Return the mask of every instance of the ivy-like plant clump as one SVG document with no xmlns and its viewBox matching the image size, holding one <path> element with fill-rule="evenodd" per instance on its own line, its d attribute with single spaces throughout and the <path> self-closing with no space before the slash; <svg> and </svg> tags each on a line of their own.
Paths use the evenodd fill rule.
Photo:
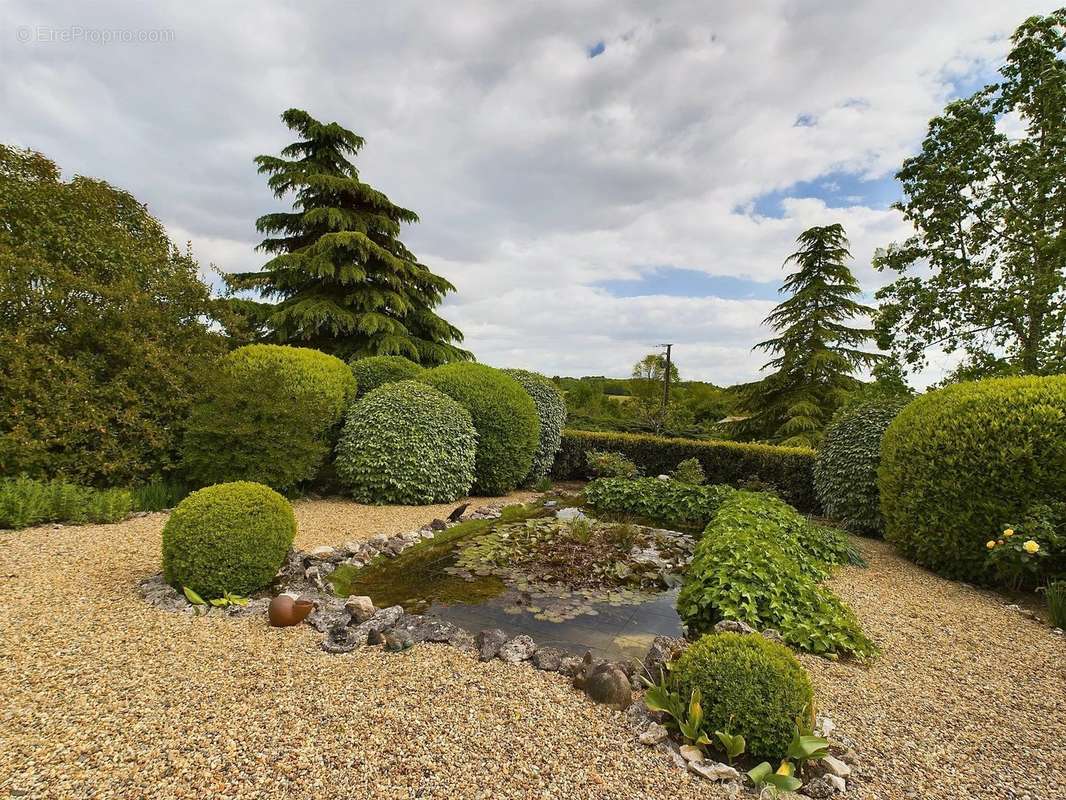
<svg viewBox="0 0 1066 800">
<path fill-rule="evenodd" d="M 729 497 L 735 490 L 727 486 L 701 486 L 675 481 L 666 481 L 655 478 L 641 478 L 633 480 L 622 478 L 602 478 L 589 483 L 585 490 L 586 503 L 600 511 L 614 513 L 631 514 L 666 525 L 694 528 L 702 528 L 706 526 L 725 498 Z"/>
<path fill-rule="evenodd" d="M 372 356 L 351 360 L 350 365 L 357 384 L 357 397 L 361 397 L 382 385 L 416 378 L 423 369 L 420 365 L 409 359 L 401 356 Z"/>
<path fill-rule="evenodd" d="M 551 380 L 541 374 L 519 369 L 505 369 L 504 372 L 516 380 L 530 396 L 536 407 L 540 423 L 538 445 L 534 454 L 530 471 L 523 483 L 531 484 L 546 476 L 554 463 L 556 454 L 561 448 L 562 431 L 566 423 L 567 411 L 565 401 L 560 391 Z"/>
<path fill-rule="evenodd" d="M 842 655 L 866 658 L 874 655 L 876 647 L 863 633 L 853 612 L 820 582 L 828 577 L 831 564 L 860 562 L 843 533 L 812 525 L 784 502 L 765 494 L 737 490 L 723 501 L 697 546 L 678 599 L 678 612 L 692 631 L 708 632 L 721 620 L 740 620 L 757 629 L 775 628 L 788 644 L 811 653 L 828 656 Z"/>
<path fill-rule="evenodd" d="M 814 487 L 826 515 L 843 523 L 847 528 L 866 535 L 881 536 L 884 524 L 880 509 L 880 495 L 877 480 L 877 472 L 881 459 L 881 441 L 886 429 L 910 398 L 892 398 L 863 404 L 847 410 L 837 416 L 827 430 L 820 446 L 814 469 Z"/>
<path fill-rule="evenodd" d="M 535 403 L 518 382 L 498 369 L 475 363 L 452 363 L 423 372 L 418 378 L 456 401 L 469 411 L 478 434 L 474 491 L 486 495 L 501 495 L 512 491 L 529 474 L 539 439 L 539 421 Z"/>
<path fill-rule="evenodd" d="M 264 587 L 274 578 L 294 540 L 297 527 L 292 508 L 287 500 L 267 486 L 250 482 L 235 482 L 210 486 L 190 494 L 177 506 L 164 527 L 162 538 L 163 571 L 166 581 L 179 590 L 188 589 L 206 600 L 221 598 L 228 594 L 246 596 Z"/>
<path fill-rule="evenodd" d="M 367 503 L 426 504 L 452 501 L 466 495 L 473 481 L 478 438 L 469 412 L 458 403 L 430 386 L 414 381 L 401 381 L 378 387 L 353 404 L 346 418 L 336 453 L 335 466 L 338 476 L 358 501 Z"/>
</svg>

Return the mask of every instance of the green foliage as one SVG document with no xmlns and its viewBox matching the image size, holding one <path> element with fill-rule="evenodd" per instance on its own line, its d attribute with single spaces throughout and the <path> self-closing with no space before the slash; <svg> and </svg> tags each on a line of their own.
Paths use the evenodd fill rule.
<svg viewBox="0 0 1066 800">
<path fill-rule="evenodd" d="M 921 368 L 931 347 L 968 356 L 957 377 L 971 378 L 1015 373 L 1052 374 L 1066 369 L 1066 226 L 1066 7 L 1044 16 L 1029 17 L 1015 32 L 1010 53 L 1001 69 L 1002 79 L 948 105 L 941 115 L 931 120 L 920 154 L 906 160 L 897 176 L 902 184 L 904 200 L 896 206 L 916 232 L 913 237 L 877 252 L 875 267 L 899 273 L 897 280 L 877 292 L 881 304 L 876 320 L 880 342 L 894 350 L 910 367 Z M 1006 116 L 1015 122 L 1010 133 L 997 123 Z"/>
<path fill-rule="evenodd" d="M 539 420 L 539 439 L 530 470 L 523 483 L 532 484 L 547 475 L 561 446 L 562 431 L 566 422 L 567 408 L 561 393 L 552 381 L 538 373 L 517 369 L 505 369 L 504 372 L 516 380 L 530 396 L 536 407 Z"/>
<path fill-rule="evenodd" d="M 419 375 L 423 368 L 411 360 L 401 356 L 371 356 L 352 360 L 350 365 L 357 384 L 357 397 L 361 397 L 371 391 L 383 385 L 400 381 L 414 379 Z"/>
<path fill-rule="evenodd" d="M 591 478 L 620 478 L 631 479 L 639 477 L 641 471 L 634 462 L 621 453 L 616 451 L 591 450 L 586 453 L 587 474 Z"/>
<path fill-rule="evenodd" d="M 790 762 L 783 760 L 776 771 L 768 761 L 761 762 L 746 773 L 756 788 L 761 792 L 766 787 L 772 787 L 773 792 L 794 792 L 803 786 L 802 781 L 794 776 L 795 768 Z"/>
<path fill-rule="evenodd" d="M 602 512 L 631 514 L 665 525 L 690 528 L 703 528 L 711 519 L 725 498 L 734 492 L 729 486 L 699 486 L 654 478 L 627 479 L 623 478 L 604 478 L 593 481 L 585 489 L 586 503 Z"/>
<path fill-rule="evenodd" d="M 1066 628 L 1066 580 L 1050 583 L 1044 590 L 1046 599 L 1052 624 L 1060 628 Z"/>
<path fill-rule="evenodd" d="M 892 398 L 848 408 L 837 415 L 827 430 L 820 446 L 814 468 L 814 487 L 826 515 L 840 521 L 851 530 L 869 535 L 879 536 L 883 530 L 877 474 L 881 459 L 881 442 L 884 431 L 907 402 L 906 398 Z"/>
<path fill-rule="evenodd" d="M 1048 580 L 1066 576 L 1066 503 L 1053 502 L 1032 506 L 1018 523 L 1008 523 L 986 543 L 988 563 L 998 583 L 1014 589 L 1035 588 Z"/>
<path fill-rule="evenodd" d="M 515 379 L 499 370 L 481 364 L 461 363 L 446 365 L 424 372 L 419 379 L 454 399 L 469 411 L 478 434 L 474 492 L 487 495 L 501 495 L 511 491 L 529 474 L 534 454 L 539 444 L 539 420 L 536 407 L 529 395 Z"/>
<path fill-rule="evenodd" d="M 678 598 L 677 609 L 691 631 L 708 632 L 722 619 L 742 621 L 758 629 L 775 628 L 789 645 L 819 655 L 869 657 L 876 651 L 872 642 L 864 635 L 852 611 L 821 583 L 828 575 L 828 566 L 835 563 L 850 563 L 854 558 L 843 534 L 812 525 L 783 502 L 769 495 L 738 491 L 726 496 L 698 544 Z"/>
<path fill-rule="evenodd" d="M 706 483 L 706 477 L 703 469 L 697 458 L 689 458 L 680 462 L 673 473 L 674 480 L 684 483 L 695 485 L 700 485 Z"/>
<path fill-rule="evenodd" d="M 242 347 L 228 354 L 215 366 L 204 400 L 193 409 L 185 442 L 185 467 L 191 479 L 201 485 L 237 480 L 253 480 L 285 491 L 313 478 L 331 449 L 339 422 L 357 388 L 350 368 L 338 359 L 313 349 L 261 344 Z"/>
<path fill-rule="evenodd" d="M 452 501 L 465 495 L 473 482 L 477 439 L 470 413 L 456 401 L 427 385 L 410 379 L 377 387 L 351 406 L 336 451 L 335 467 L 339 477 L 358 501 L 369 503 L 424 504 Z"/>
<path fill-rule="evenodd" d="M 986 543 L 1006 520 L 1018 520 L 1033 505 L 1066 497 L 1066 375 L 1046 378 L 1005 378 L 953 385 L 921 396 L 904 408 L 885 432 L 882 443 L 882 461 L 878 473 L 886 537 L 905 557 L 946 577 L 981 583 L 993 579 L 986 560 Z"/>
<path fill-rule="evenodd" d="M 264 587 L 274 578 L 294 540 L 297 526 L 291 506 L 285 498 L 263 484 L 242 481 L 213 485 L 192 493 L 175 508 L 164 528 L 162 538 L 162 556 L 164 577 L 172 586 L 189 590 L 208 600 L 234 595 L 245 596 Z"/>
<path fill-rule="evenodd" d="M 13 479 L 0 480 L 0 528 L 17 529 L 49 522 L 56 522 L 80 524 L 117 522 L 125 518 L 134 509 L 131 493 L 123 489 L 100 490 L 56 480 L 47 482 L 21 477 Z"/>
<path fill-rule="evenodd" d="M 552 475 L 559 480 L 583 479 L 587 473 L 586 457 L 589 450 L 610 450 L 620 452 L 635 462 L 646 475 L 668 474 L 681 460 L 695 457 L 703 468 L 709 483 L 739 485 L 757 480 L 763 484 L 774 487 L 787 502 L 804 511 L 815 511 L 817 506 L 812 483 L 812 476 L 815 453 L 808 449 L 719 441 L 705 441 L 630 434 L 606 433 L 566 430 L 563 436 L 562 449 L 556 459 Z"/>
<path fill-rule="evenodd" d="M 188 486 L 182 482 L 172 479 L 165 480 L 159 478 L 155 478 L 146 483 L 131 489 L 134 509 L 138 511 L 156 512 L 170 509 L 176 506 L 189 492 Z"/>
<path fill-rule="evenodd" d="M 699 689 L 703 700 L 703 716 L 708 730 L 728 730 L 745 738 L 748 752 L 754 757 L 782 757 L 792 741 L 796 720 L 812 702 L 813 692 L 808 676 L 794 655 L 784 646 L 758 635 L 723 633 L 704 636 L 687 648 L 672 666 L 671 679 L 682 698 Z"/>
<path fill-rule="evenodd" d="M 64 183 L 57 166 L 42 154 L 0 145 L 0 344 L 0 474 L 47 479 L 58 477 L 84 485 L 111 486 L 132 484 L 175 469 L 188 408 L 198 392 L 205 368 L 226 348 L 222 337 L 211 330 L 218 311 L 190 253 L 176 251 L 161 224 L 131 195 L 104 182 L 80 176 Z"/>
<path fill-rule="evenodd" d="M 283 112 L 282 121 L 302 139 L 282 149 L 281 157 L 263 155 L 256 158 L 259 173 L 269 175 L 268 185 L 278 199 L 294 193 L 293 211 L 266 214 L 257 220 L 257 230 L 267 235 L 259 248 L 273 256 L 260 272 L 231 275 L 227 282 L 233 290 L 257 290 L 277 304 L 242 304 L 271 341 L 302 344 L 345 358 L 376 355 L 403 355 L 428 366 L 472 357 L 452 343 L 462 341 L 462 334 L 433 311 L 455 286 L 423 266 L 399 239 L 401 225 L 418 222 L 416 213 L 393 204 L 384 194 L 363 182 L 350 158 L 359 152 L 365 140 L 336 123 L 322 123 L 297 108 Z"/>
<path fill-rule="evenodd" d="M 725 753 L 728 761 L 731 765 L 733 760 L 746 752 L 746 741 L 743 735 L 716 730 L 714 734 L 720 746 Z"/>
<path fill-rule="evenodd" d="M 736 413 L 743 416 L 734 427 L 744 437 L 767 439 L 788 446 L 814 447 L 834 412 L 859 384 L 853 372 L 884 357 L 860 349 L 872 336 L 874 331 L 847 326 L 853 318 L 874 312 L 854 299 L 862 290 L 846 263 L 851 257 L 843 228 L 836 224 L 806 230 L 796 239 L 801 248 L 786 259 L 785 264 L 795 263 L 799 268 L 787 278 L 781 290 L 790 295 L 763 321 L 779 335 L 756 345 L 774 356 L 765 366 L 775 372 L 745 389 Z"/>
</svg>

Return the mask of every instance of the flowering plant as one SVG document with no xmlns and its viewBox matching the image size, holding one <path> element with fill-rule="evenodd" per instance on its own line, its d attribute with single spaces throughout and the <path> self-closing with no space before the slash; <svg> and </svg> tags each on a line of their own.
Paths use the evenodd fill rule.
<svg viewBox="0 0 1066 800">
<path fill-rule="evenodd" d="M 1061 508 L 1040 505 L 1032 507 L 1020 523 L 1005 525 L 998 536 L 987 541 L 985 546 L 988 551 L 988 562 L 1000 580 L 1014 590 L 1041 584 L 1049 569 L 1054 572 L 1054 563 L 1060 561 L 1066 552 L 1066 539 L 1061 532 Z"/>
</svg>

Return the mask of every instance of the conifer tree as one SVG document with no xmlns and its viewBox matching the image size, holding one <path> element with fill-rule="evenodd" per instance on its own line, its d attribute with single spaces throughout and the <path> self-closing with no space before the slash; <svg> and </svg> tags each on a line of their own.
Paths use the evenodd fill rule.
<svg viewBox="0 0 1066 800">
<path fill-rule="evenodd" d="M 791 294 L 763 321 L 779 334 L 754 346 L 774 355 L 764 367 L 776 370 L 771 375 L 746 387 L 737 414 L 747 417 L 736 424 L 740 435 L 792 446 L 815 446 L 835 410 L 860 383 L 854 374 L 857 369 L 880 362 L 885 356 L 860 349 L 873 335 L 873 329 L 849 327 L 848 322 L 858 315 L 870 315 L 874 310 L 853 299 L 861 289 L 846 263 L 851 258 L 843 226 L 835 224 L 807 229 L 796 239 L 801 248 L 787 258 L 784 265 L 795 264 L 799 268 L 788 276 L 780 291 Z"/>
<path fill-rule="evenodd" d="M 317 348 L 343 358 L 377 355 L 400 355 L 429 366 L 473 357 L 458 346 L 463 334 L 433 311 L 455 286 L 420 263 L 399 239 L 401 224 L 418 222 L 416 213 L 393 204 L 385 195 L 362 181 L 351 159 L 363 147 L 365 139 L 335 123 L 321 123 L 302 110 L 289 109 L 281 115 L 285 124 L 301 138 L 281 151 L 281 157 L 262 155 L 256 158 L 259 173 L 269 175 L 268 184 L 278 198 L 294 193 L 293 211 L 266 214 L 257 220 L 257 229 L 267 236 L 258 248 L 274 257 L 258 272 L 233 274 L 226 279 L 230 289 L 256 290 L 273 303 L 235 301 L 234 309 L 249 314 L 264 340 Z"/>
</svg>

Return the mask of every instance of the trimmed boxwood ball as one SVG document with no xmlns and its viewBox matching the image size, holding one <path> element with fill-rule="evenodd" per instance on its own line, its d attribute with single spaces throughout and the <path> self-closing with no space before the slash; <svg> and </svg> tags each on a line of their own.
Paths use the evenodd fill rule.
<svg viewBox="0 0 1066 800">
<path fill-rule="evenodd" d="M 474 492 L 486 495 L 502 495 L 514 489 L 530 472 L 533 456 L 539 442 L 539 420 L 534 402 L 518 382 L 500 370 L 476 363 L 453 363 L 425 371 L 418 379 L 441 391 L 465 407 L 470 413 L 479 438 L 476 456 Z"/>
<path fill-rule="evenodd" d="M 265 485 L 244 481 L 213 485 L 192 493 L 179 503 L 167 521 L 162 534 L 162 555 L 165 580 L 177 589 L 188 587 L 205 599 L 220 598 L 227 592 L 245 596 L 264 587 L 275 577 L 293 543 L 297 528 L 292 508 L 286 499 Z"/>
<path fill-rule="evenodd" d="M 748 754 L 757 759 L 769 759 L 774 763 L 785 755 L 794 733 L 797 718 L 803 718 L 809 711 L 813 698 L 813 690 L 808 675 L 788 647 L 754 634 L 722 633 L 705 635 L 685 650 L 673 665 L 670 676 L 686 705 L 694 688 L 699 687 L 707 731 L 724 731 L 745 736 Z"/>
<path fill-rule="evenodd" d="M 360 397 L 382 385 L 416 378 L 423 368 L 418 364 L 402 356 L 372 356 L 350 360 L 350 364 L 352 372 L 357 382 L 357 396 Z"/>
<path fill-rule="evenodd" d="M 866 403 L 843 411 L 829 425 L 822 440 L 814 466 L 814 487 L 825 514 L 841 522 L 850 530 L 872 536 L 881 536 L 883 529 L 877 474 L 881 459 L 881 443 L 884 432 L 899 412 L 909 401 L 900 397 Z"/>
<path fill-rule="evenodd" d="M 458 403 L 430 386 L 414 381 L 399 381 L 374 389 L 354 404 L 349 411 L 341 435 L 334 464 L 339 478 L 357 500 L 367 503 L 426 504 L 453 501 L 467 494 L 473 481 L 477 442 L 477 435 L 469 412 Z"/>
<path fill-rule="evenodd" d="M 567 412 L 564 398 L 553 382 L 545 376 L 534 372 L 518 369 L 502 370 L 521 384 L 535 404 L 540 424 L 538 445 L 534 455 L 530 471 L 523 483 L 532 483 L 546 476 L 554 463 L 556 454 L 561 448 L 562 431 L 565 425 Z"/>
<path fill-rule="evenodd" d="M 184 444 L 184 466 L 192 482 L 201 485 L 237 480 L 253 480 L 283 491 L 315 477 L 332 448 L 341 419 L 356 391 L 356 382 L 347 363 L 314 349 L 259 344 L 239 348 L 222 358 L 207 383 L 207 394 L 191 413 Z"/>
<path fill-rule="evenodd" d="M 886 538 L 907 558 L 948 578 L 977 582 L 990 581 L 985 544 L 1008 521 L 1019 518 L 1033 504 L 1066 498 L 1066 376 L 993 379 L 952 385 L 917 398 L 904 408 L 887 429 L 882 440 L 882 459 L 878 474 Z"/>
</svg>

